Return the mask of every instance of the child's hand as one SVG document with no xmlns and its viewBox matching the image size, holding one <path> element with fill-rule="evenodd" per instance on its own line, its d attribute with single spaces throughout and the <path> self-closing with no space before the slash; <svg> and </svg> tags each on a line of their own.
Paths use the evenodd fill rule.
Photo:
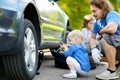
<svg viewBox="0 0 120 80">
<path fill-rule="evenodd" d="M 60 45 L 60 46 L 62 50 L 66 50 L 68 47 L 66 46 L 68 45 L 63 43 L 61 44 Z"/>
</svg>

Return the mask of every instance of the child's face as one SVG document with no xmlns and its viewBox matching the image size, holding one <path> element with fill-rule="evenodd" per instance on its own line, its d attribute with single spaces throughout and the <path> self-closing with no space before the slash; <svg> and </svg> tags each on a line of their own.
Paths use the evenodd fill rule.
<svg viewBox="0 0 120 80">
<path fill-rule="evenodd" d="M 87 27 L 89 30 L 93 30 L 92 29 L 94 23 L 94 20 L 90 21 L 89 21 L 87 25 Z"/>
</svg>

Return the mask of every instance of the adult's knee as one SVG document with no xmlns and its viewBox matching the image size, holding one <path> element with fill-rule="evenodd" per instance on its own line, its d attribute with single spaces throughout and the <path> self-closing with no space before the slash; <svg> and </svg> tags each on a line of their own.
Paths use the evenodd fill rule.
<svg viewBox="0 0 120 80">
<path fill-rule="evenodd" d="M 101 41 L 102 45 L 108 44 L 109 46 L 111 43 L 109 34 L 104 33 L 103 35 L 102 33 L 102 37 Z"/>
<path fill-rule="evenodd" d="M 107 43 L 105 39 L 103 37 L 101 40 L 102 45 L 105 45 Z"/>
</svg>

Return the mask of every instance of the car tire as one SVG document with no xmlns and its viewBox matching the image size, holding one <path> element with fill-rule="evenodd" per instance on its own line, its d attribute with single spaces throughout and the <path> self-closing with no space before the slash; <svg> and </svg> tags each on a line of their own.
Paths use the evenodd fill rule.
<svg viewBox="0 0 120 80">
<path fill-rule="evenodd" d="M 37 38 L 35 30 L 33 25 L 29 20 L 25 19 L 24 20 L 23 30 L 24 34 L 21 34 L 21 40 L 23 41 L 21 45 L 20 46 L 21 50 L 20 48 L 20 52 L 17 52 L 20 54 L 14 55 L 3 56 L 2 60 L 4 65 L 5 70 L 9 79 L 12 80 L 32 80 L 35 75 L 37 71 L 38 63 L 38 51 Z"/>
</svg>

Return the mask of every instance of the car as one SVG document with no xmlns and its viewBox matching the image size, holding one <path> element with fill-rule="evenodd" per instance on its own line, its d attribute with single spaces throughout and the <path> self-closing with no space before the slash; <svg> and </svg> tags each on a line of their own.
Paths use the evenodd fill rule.
<svg viewBox="0 0 120 80">
<path fill-rule="evenodd" d="M 0 57 L 0 62 L 2 63 L 5 70 L 6 76 L 7 74 L 8 79 L 13 80 L 32 80 L 36 74 L 37 70 L 39 69 L 40 65 L 42 62 L 44 54 L 43 55 L 42 49 L 50 48 L 51 51 L 54 55 L 54 51 L 53 50 L 58 48 L 60 42 L 66 42 L 66 37 L 70 27 L 69 22 L 69 18 L 65 12 L 60 7 L 56 2 L 56 0 L 1 0 L 0 5 Z"/>
</svg>

